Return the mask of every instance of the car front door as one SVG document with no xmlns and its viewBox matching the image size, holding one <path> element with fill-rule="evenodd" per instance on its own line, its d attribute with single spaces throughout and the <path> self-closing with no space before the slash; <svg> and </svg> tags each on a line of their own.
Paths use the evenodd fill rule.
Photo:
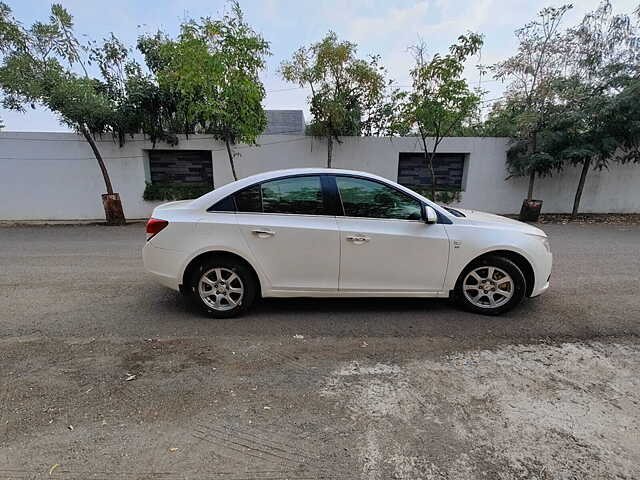
<svg viewBox="0 0 640 480">
<path fill-rule="evenodd" d="M 345 176 L 334 176 L 345 216 L 337 216 L 337 222 L 340 230 L 341 254 L 339 289 L 346 292 L 382 292 L 395 293 L 438 292 L 442 290 L 448 262 L 449 241 L 443 224 L 427 224 L 422 219 L 422 206 L 420 201 L 389 185 L 365 178 Z"/>
<path fill-rule="evenodd" d="M 237 222 L 251 251 L 274 290 L 325 291 L 336 291 L 338 287 L 340 239 L 336 218 L 323 187 L 326 179 L 319 175 L 310 175 L 275 179 L 245 189 L 235 194 Z"/>
</svg>

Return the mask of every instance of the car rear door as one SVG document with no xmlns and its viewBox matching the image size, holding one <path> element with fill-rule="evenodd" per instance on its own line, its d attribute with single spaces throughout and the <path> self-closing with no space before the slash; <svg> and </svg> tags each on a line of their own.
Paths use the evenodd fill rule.
<svg viewBox="0 0 640 480">
<path fill-rule="evenodd" d="M 420 201 L 389 185 L 371 179 L 337 175 L 335 179 L 345 216 L 337 216 L 337 222 L 340 230 L 341 256 L 339 290 L 347 292 L 384 292 L 393 293 L 438 292 L 442 290 L 448 262 L 449 240 L 443 224 L 427 224 L 422 219 L 422 210 Z"/>
<path fill-rule="evenodd" d="M 323 187 L 327 177 L 320 175 L 300 175 L 266 181 L 245 189 L 235 194 L 237 223 L 254 257 L 267 277 L 273 290 L 323 291 L 336 291 L 338 287 L 340 237 L 334 212 Z"/>
</svg>

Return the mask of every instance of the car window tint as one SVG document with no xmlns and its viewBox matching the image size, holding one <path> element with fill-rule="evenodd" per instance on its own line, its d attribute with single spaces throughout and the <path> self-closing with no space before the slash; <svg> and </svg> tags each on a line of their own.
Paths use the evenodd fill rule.
<svg viewBox="0 0 640 480">
<path fill-rule="evenodd" d="M 304 177 L 294 177 L 266 182 L 261 185 L 262 191 L 263 213 L 301 214 L 316 215 L 325 213 L 321 181 L 320 176 L 306 176 Z"/>
<path fill-rule="evenodd" d="M 235 200 L 238 212 L 262 212 L 262 207 L 260 185 L 256 185 L 252 187 L 247 188 L 235 194 Z"/>
<path fill-rule="evenodd" d="M 351 177 L 335 177 L 346 216 L 411 220 L 420 220 L 422 216 L 420 202 L 392 188 L 377 182 Z"/>
<path fill-rule="evenodd" d="M 235 211 L 235 206 L 233 196 L 229 196 L 217 202 L 211 207 L 207 210 L 210 212 L 231 212 Z"/>
</svg>

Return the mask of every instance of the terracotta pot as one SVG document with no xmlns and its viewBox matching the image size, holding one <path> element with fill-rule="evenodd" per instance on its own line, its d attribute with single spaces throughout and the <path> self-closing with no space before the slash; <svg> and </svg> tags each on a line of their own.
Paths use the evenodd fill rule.
<svg viewBox="0 0 640 480">
<path fill-rule="evenodd" d="M 109 225 L 122 225 L 127 224 L 123 210 L 121 201 L 118 193 L 114 193 L 112 194 L 102 194 L 103 207 L 105 212 L 106 222 Z"/>
<path fill-rule="evenodd" d="M 538 221 L 540 214 L 543 202 L 542 200 L 529 200 L 525 199 L 523 202 L 520 213 L 519 218 L 522 221 L 529 221 L 534 222 Z"/>
</svg>

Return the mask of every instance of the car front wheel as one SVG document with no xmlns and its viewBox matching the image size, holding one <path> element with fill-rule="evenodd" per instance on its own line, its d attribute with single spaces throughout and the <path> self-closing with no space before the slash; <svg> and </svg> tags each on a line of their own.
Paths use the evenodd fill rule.
<svg viewBox="0 0 640 480">
<path fill-rule="evenodd" d="M 228 318 L 238 316 L 249 308 L 254 301 L 257 293 L 257 283 L 252 273 L 246 265 L 228 258 L 212 258 L 202 263 L 192 274 L 190 284 L 190 293 L 193 300 L 206 314 L 215 318 Z"/>
<path fill-rule="evenodd" d="M 498 256 L 488 256 L 474 262 L 464 269 L 458 280 L 455 292 L 457 300 L 463 308 L 473 312 L 489 315 L 497 315 L 512 309 L 523 299 L 526 289 L 526 281 L 522 272 L 516 264 L 506 258 Z"/>
</svg>

